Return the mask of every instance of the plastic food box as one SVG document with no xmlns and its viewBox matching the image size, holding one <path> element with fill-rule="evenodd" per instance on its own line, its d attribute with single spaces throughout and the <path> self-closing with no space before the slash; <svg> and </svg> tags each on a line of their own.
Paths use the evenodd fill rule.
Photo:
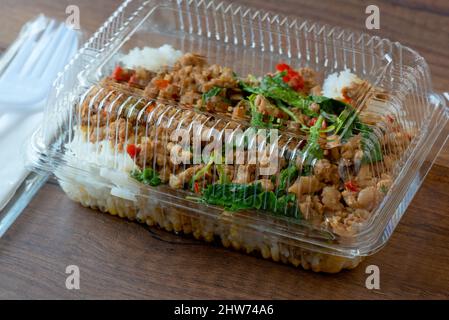
<svg viewBox="0 0 449 320">
<path fill-rule="evenodd" d="M 192 1 L 152 1 L 135 0 L 124 2 L 88 42 L 57 79 L 45 111 L 44 123 L 34 135 L 26 154 L 31 167 L 38 172 L 53 173 L 68 196 L 82 205 L 178 233 L 192 234 L 197 239 L 220 241 L 224 246 L 250 253 L 259 253 L 262 257 L 317 271 L 333 273 L 356 267 L 363 259 L 381 249 L 388 240 L 422 182 L 446 139 L 448 112 L 443 96 L 432 92 L 428 65 L 416 52 L 396 42 L 307 21 L 222 2 Z M 187 134 L 204 136 L 213 128 L 221 135 L 226 130 L 248 129 L 252 127 L 247 121 L 188 107 L 170 100 L 148 99 L 142 90 L 129 90 L 119 84 L 102 85 L 101 80 L 110 75 L 120 56 L 135 47 L 169 45 L 183 52 L 195 52 L 207 57 L 209 62 L 229 67 L 243 75 L 250 74 L 258 76 L 271 72 L 280 60 L 292 65 L 310 67 L 323 77 L 346 68 L 370 84 L 362 93 L 355 110 L 380 120 L 372 124 L 373 132 L 381 139 L 391 139 L 380 146 L 384 155 L 394 155 L 394 161 L 387 161 L 388 156 L 379 161 L 368 163 L 365 168 L 380 182 L 380 175 L 387 174 L 390 179 L 388 188 L 363 219 L 356 215 L 323 219 L 319 223 L 294 210 L 290 214 L 268 213 L 262 199 L 261 209 L 229 210 L 221 206 L 198 202 L 192 189 L 174 189 L 166 184 L 154 186 L 142 183 L 132 177 L 137 165 L 128 159 L 124 150 L 141 133 L 159 143 L 162 149 L 168 148 L 170 130 L 183 128 Z M 276 141 L 278 148 L 273 152 L 273 140 L 265 144 L 264 151 L 294 165 L 307 137 L 281 129 Z M 115 120 L 122 121 L 126 132 L 123 140 L 118 134 L 119 126 L 109 126 Z M 152 161 L 144 161 L 144 166 L 166 168 L 155 155 Z M 194 118 L 202 124 L 196 132 L 192 125 Z M 99 128 L 107 123 L 106 140 Z M 90 142 L 76 144 L 83 139 Z M 256 164 L 256 171 L 260 171 L 260 164 Z"/>
</svg>

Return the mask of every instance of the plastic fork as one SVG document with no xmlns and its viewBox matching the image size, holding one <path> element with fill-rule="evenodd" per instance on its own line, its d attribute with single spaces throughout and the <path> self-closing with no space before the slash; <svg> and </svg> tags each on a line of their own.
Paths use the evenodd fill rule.
<svg viewBox="0 0 449 320">
<path fill-rule="evenodd" d="M 28 113 L 39 110 L 47 96 L 54 80 L 58 74 L 76 51 L 78 46 L 78 37 L 76 32 L 61 22 L 59 25 L 53 20 L 45 18 L 46 26 L 39 32 L 27 34 L 14 56 L 10 61 L 4 72 L 0 76 L 0 115 L 6 112 L 21 113 L 25 112 Z"/>
</svg>

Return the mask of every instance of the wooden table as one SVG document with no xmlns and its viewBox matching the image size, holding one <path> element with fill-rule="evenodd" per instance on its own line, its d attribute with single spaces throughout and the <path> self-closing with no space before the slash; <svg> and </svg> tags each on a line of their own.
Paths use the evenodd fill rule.
<svg viewBox="0 0 449 320">
<path fill-rule="evenodd" d="M 197 298 L 334 299 L 449 298 L 449 147 L 446 146 L 387 246 L 382 251 L 366 260 L 355 270 L 334 275 L 316 274 L 252 257 L 146 227 L 87 209 L 69 200 L 55 183 L 47 183 L 0 242 L 0 298 Z M 381 9 L 381 26 L 380 35 L 397 40 L 418 50 L 430 64 L 436 91 L 449 90 L 449 2 L 442 0 L 397 0 L 387 1 L 374 1 Z M 81 10 L 81 26 L 92 33 L 119 4 L 119 0 L 102 1 L 74 0 L 2 0 L 0 15 L 0 48 L 6 48 L 13 39 L 23 23 L 40 12 L 65 20 L 65 7 L 70 4 L 78 4 Z M 300 15 L 332 24 L 358 29 L 364 28 L 366 6 L 372 1 L 346 0 L 342 1 L 288 0 L 266 0 L 259 5 L 286 13 Z M 81 273 L 81 290 L 67 290 L 65 286 L 65 267 L 72 264 L 78 265 Z M 381 290 L 365 289 L 365 267 L 371 264 L 379 266 L 381 274 Z M 260 1 L 248 0 L 243 3 L 255 3 Z"/>
</svg>

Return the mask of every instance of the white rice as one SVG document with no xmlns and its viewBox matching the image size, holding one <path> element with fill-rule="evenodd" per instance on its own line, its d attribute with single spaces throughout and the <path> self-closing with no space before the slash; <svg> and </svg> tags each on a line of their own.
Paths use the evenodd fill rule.
<svg viewBox="0 0 449 320">
<path fill-rule="evenodd" d="M 342 93 L 342 89 L 351 85 L 352 82 L 361 82 L 362 80 L 355 75 L 356 74 L 351 73 L 349 69 L 345 69 L 345 70 L 338 72 L 333 73 L 328 76 L 325 80 L 323 84 L 322 95 L 330 98 L 339 99 L 343 99 Z"/>
<path fill-rule="evenodd" d="M 125 152 L 120 152 L 114 149 L 110 141 L 104 140 L 93 143 L 86 140 L 85 134 L 78 128 L 74 128 L 74 137 L 72 141 L 66 144 L 67 151 L 67 155 L 80 161 L 79 164 L 85 163 L 97 165 L 98 167 L 105 168 L 115 168 L 124 172 L 129 172 L 135 167 L 133 159 Z"/>
<path fill-rule="evenodd" d="M 142 67 L 148 70 L 154 71 L 158 71 L 161 67 L 166 66 L 173 66 L 176 61 L 182 56 L 182 52 L 173 48 L 171 45 L 165 44 L 158 48 L 145 47 L 141 48 L 134 48 L 129 51 L 129 53 L 119 58 L 119 61 L 127 68 L 131 68 Z"/>
<path fill-rule="evenodd" d="M 85 136 L 79 128 L 74 128 L 74 137 L 72 141 L 66 144 L 67 150 L 65 154 L 65 159 L 70 166 L 81 168 L 88 174 L 84 175 L 79 175 L 71 177 L 72 181 L 76 182 L 77 186 L 71 186 L 67 181 L 64 185 L 66 191 L 72 194 L 76 194 L 80 185 L 91 190 L 90 196 L 105 201 L 114 191 L 116 196 L 129 200 L 134 200 L 133 193 L 138 191 L 133 180 L 130 176 L 130 172 L 137 167 L 132 158 L 125 152 L 119 152 L 114 149 L 110 141 L 105 140 L 94 143 L 87 141 Z M 66 177 L 66 172 L 57 170 L 54 174 L 59 177 Z M 114 186 L 111 191 L 104 183 Z"/>
</svg>

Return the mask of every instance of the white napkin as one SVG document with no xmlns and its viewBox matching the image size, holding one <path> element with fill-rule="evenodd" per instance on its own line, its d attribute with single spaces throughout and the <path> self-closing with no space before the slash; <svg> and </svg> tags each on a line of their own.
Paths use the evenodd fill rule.
<svg viewBox="0 0 449 320">
<path fill-rule="evenodd" d="M 26 170 L 23 157 L 25 145 L 28 141 L 42 119 L 42 112 L 32 114 L 16 114 L 8 113 L 0 116 L 0 211 L 4 208 L 24 179 L 25 179 L 29 172 Z"/>
<path fill-rule="evenodd" d="M 29 173 L 25 168 L 24 155 L 26 145 L 42 119 L 43 112 L 34 113 L 6 111 L 6 113 L 0 113 L 0 210 L 2 210 L 13 196 L 18 188 Z M 25 24 L 16 40 L 0 58 L 0 74 L 14 56 L 26 39 L 33 35 L 43 31 L 51 25 L 50 20 L 41 14 L 35 19 Z M 33 110 L 43 110 L 44 101 L 39 104 L 33 105 Z M 64 59 L 69 59 L 69 56 Z M 27 107 L 23 106 L 24 110 Z"/>
<path fill-rule="evenodd" d="M 5 207 L 29 172 L 25 168 L 23 157 L 24 145 L 38 125 L 42 117 L 42 112 L 32 114 L 22 113 L 6 113 L 0 114 L 0 211 Z M 22 28 L 17 39 L 13 43 L 0 57 L 0 74 L 8 64 L 22 44 L 26 37 L 34 33 L 41 32 L 47 24 L 47 18 L 40 14 L 36 19 L 26 23 Z"/>
</svg>

